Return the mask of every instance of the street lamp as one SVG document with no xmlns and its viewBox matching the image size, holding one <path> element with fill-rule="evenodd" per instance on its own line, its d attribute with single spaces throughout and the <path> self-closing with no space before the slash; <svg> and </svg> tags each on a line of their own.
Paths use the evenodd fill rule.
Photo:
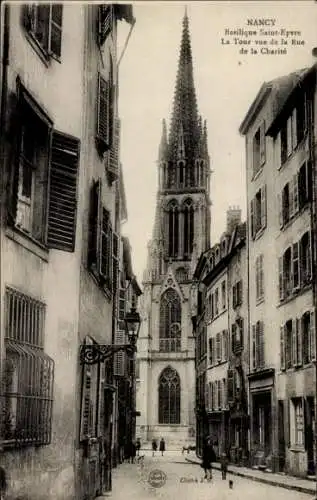
<svg viewBox="0 0 317 500">
<path fill-rule="evenodd" d="M 131 394 L 131 417 L 130 424 L 131 426 L 129 434 L 132 441 L 135 439 L 135 431 L 136 423 L 135 418 L 137 413 L 135 410 L 136 403 L 135 382 L 135 363 L 136 343 L 138 338 L 141 322 L 140 315 L 132 305 L 131 311 L 127 313 L 124 320 L 125 324 L 126 330 L 130 344 L 132 348 L 132 358 L 131 383 L 132 387 Z"/>
</svg>

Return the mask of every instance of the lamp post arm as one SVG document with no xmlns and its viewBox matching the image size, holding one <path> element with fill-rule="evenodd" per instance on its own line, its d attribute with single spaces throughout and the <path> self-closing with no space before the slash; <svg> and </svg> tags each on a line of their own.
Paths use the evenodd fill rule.
<svg viewBox="0 0 317 500">
<path fill-rule="evenodd" d="M 117 353 L 121 351 L 130 352 L 135 352 L 136 348 L 134 345 L 128 344 L 106 345 L 92 344 L 94 345 L 82 345 L 80 349 L 80 360 L 81 364 L 86 364 L 90 365 L 103 362 L 108 359 L 113 357 Z"/>
</svg>

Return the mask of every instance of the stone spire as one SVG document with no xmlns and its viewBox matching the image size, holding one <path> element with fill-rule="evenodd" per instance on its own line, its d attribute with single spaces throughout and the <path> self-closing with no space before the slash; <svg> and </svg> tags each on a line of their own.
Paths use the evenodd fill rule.
<svg viewBox="0 0 317 500">
<path fill-rule="evenodd" d="M 179 135 L 182 128 L 183 131 L 184 146 L 186 159 L 190 161 L 194 158 L 195 152 L 195 148 L 199 139 L 199 124 L 196 97 L 194 84 L 192 55 L 187 12 L 185 11 L 183 22 L 183 27 L 178 67 L 175 89 L 173 108 L 169 138 L 169 157 L 172 161 L 177 159 L 179 140 Z"/>
<path fill-rule="evenodd" d="M 162 161 L 167 160 L 168 150 L 167 131 L 166 123 L 165 119 L 163 119 L 162 124 L 162 133 L 161 140 L 159 148 L 159 161 Z"/>
</svg>

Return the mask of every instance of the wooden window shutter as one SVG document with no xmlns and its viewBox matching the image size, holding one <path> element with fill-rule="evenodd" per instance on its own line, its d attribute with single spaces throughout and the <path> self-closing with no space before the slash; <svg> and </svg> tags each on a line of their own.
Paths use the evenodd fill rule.
<svg viewBox="0 0 317 500">
<path fill-rule="evenodd" d="M 87 438 L 91 433 L 92 429 L 92 415 L 91 392 L 91 373 L 88 365 L 83 365 L 82 393 L 82 399 L 81 422 L 81 428 L 80 437 L 81 441 Z"/>
<path fill-rule="evenodd" d="M 210 338 L 209 341 L 209 359 L 211 365 L 213 362 L 213 347 L 212 338 Z"/>
<path fill-rule="evenodd" d="M 114 120 L 113 140 L 112 145 L 110 149 L 108 154 L 107 171 L 110 177 L 110 181 L 112 182 L 118 179 L 119 173 L 120 148 L 120 127 L 121 127 L 119 118 Z"/>
<path fill-rule="evenodd" d="M 126 356 L 124 351 L 120 351 L 114 354 L 114 375 L 123 377 L 125 374 Z M 115 343 L 116 345 L 121 344 L 125 344 L 125 332 L 126 331 L 117 329 L 115 339 Z"/>
<path fill-rule="evenodd" d="M 61 55 L 62 33 L 62 23 L 63 9 L 63 5 L 58 3 L 54 4 L 54 2 L 51 6 L 50 27 L 50 52 L 54 54 L 58 57 L 62 56 Z"/>
<path fill-rule="evenodd" d="M 221 361 L 221 342 L 220 333 L 217 333 L 216 338 L 216 344 L 217 360 L 218 362 Z"/>
<path fill-rule="evenodd" d="M 298 212 L 299 208 L 299 197 L 298 178 L 298 173 L 297 173 L 293 175 L 293 204 L 294 214 L 296 214 Z"/>
<path fill-rule="evenodd" d="M 110 262 L 112 262 L 112 233 L 111 228 L 110 215 L 109 211 L 102 207 L 101 228 L 100 242 L 99 251 L 99 264 L 98 268 L 100 276 L 101 276 L 108 281 L 111 279 L 110 270 Z"/>
<path fill-rule="evenodd" d="M 297 365 L 297 337 L 296 326 L 296 322 L 295 320 L 291 320 L 292 328 L 292 340 L 291 353 L 292 365 L 295 366 Z"/>
<path fill-rule="evenodd" d="M 266 145 L 265 126 L 265 122 L 264 120 L 261 124 L 260 129 L 260 166 L 263 166 L 266 160 Z"/>
<path fill-rule="evenodd" d="M 102 151 L 109 149 L 110 145 L 110 86 L 109 82 L 104 79 L 99 72 L 98 77 L 97 107 L 97 129 L 96 133 L 97 135 L 97 139 L 102 146 Z"/>
<path fill-rule="evenodd" d="M 276 164 L 278 169 L 280 169 L 282 164 L 281 149 L 281 132 L 279 131 L 276 138 L 275 148 L 276 152 Z"/>
<path fill-rule="evenodd" d="M 216 340 L 213 336 L 212 338 L 212 363 L 213 365 L 216 361 L 216 344 L 215 340 Z"/>
<path fill-rule="evenodd" d="M 290 446 L 291 437 L 290 418 L 290 401 L 291 400 L 288 399 L 284 400 L 284 408 L 285 424 L 284 428 L 285 434 L 285 442 L 287 447 L 289 448 Z"/>
<path fill-rule="evenodd" d="M 292 114 L 292 141 L 293 149 L 295 149 L 297 145 L 297 110 L 298 109 L 294 108 Z"/>
<path fill-rule="evenodd" d="M 296 330 L 297 344 L 296 348 L 297 352 L 297 366 L 301 366 L 303 362 L 302 349 L 303 351 L 302 342 L 302 333 L 301 329 L 302 323 L 300 319 L 301 318 L 296 318 Z"/>
<path fill-rule="evenodd" d="M 283 255 L 281 258 L 280 256 L 278 260 L 279 274 L 279 299 L 282 300 L 284 299 L 284 283 L 283 264 Z"/>
<path fill-rule="evenodd" d="M 266 226 L 267 222 L 267 200 L 266 202 L 267 194 L 266 195 L 267 191 L 266 185 L 264 185 L 261 190 L 261 227 L 263 230 Z"/>
<path fill-rule="evenodd" d="M 290 115 L 287 120 L 287 156 L 291 156 L 290 155 L 292 152 L 292 118 Z"/>
<path fill-rule="evenodd" d="M 279 227 L 282 228 L 284 223 L 283 216 L 283 205 L 282 200 L 283 198 L 282 193 L 279 193 L 277 196 L 278 209 L 279 223 Z"/>
<path fill-rule="evenodd" d="M 234 401 L 234 394 L 235 390 L 234 385 L 234 371 L 230 369 L 229 369 L 227 373 L 227 396 L 228 404 L 232 404 Z"/>
<path fill-rule="evenodd" d="M 283 325 L 281 326 L 280 327 L 280 367 L 282 371 L 285 370 L 285 332 L 284 325 Z"/>
<path fill-rule="evenodd" d="M 300 277 L 299 275 L 300 271 L 299 260 L 299 242 L 297 242 L 293 244 L 292 260 L 292 274 L 293 288 L 295 289 L 299 288 L 300 281 Z"/>
<path fill-rule="evenodd" d="M 256 325 L 252 325 L 252 369 L 255 370 L 257 366 L 256 353 Z"/>
<path fill-rule="evenodd" d="M 251 237 L 254 238 L 255 234 L 255 218 L 254 207 L 255 201 L 253 198 L 250 203 L 250 221 Z"/>
<path fill-rule="evenodd" d="M 80 143 L 78 139 L 71 137 L 60 132 L 54 131 L 52 138 L 51 163 L 50 170 L 48 216 L 47 244 L 49 248 L 54 248 L 70 252 L 74 252 L 75 246 L 77 209 L 77 190 L 79 165 Z"/>
<path fill-rule="evenodd" d="M 236 323 L 233 323 L 231 329 L 232 332 L 231 337 L 231 346 L 232 352 L 235 352 L 236 344 Z"/>
<path fill-rule="evenodd" d="M 265 365 L 265 354 L 264 335 L 264 325 L 263 321 L 260 321 L 259 324 L 259 365 L 262 369 Z"/>
<path fill-rule="evenodd" d="M 93 270 L 97 272 L 98 269 L 97 264 L 99 260 L 100 234 L 102 202 L 102 184 L 100 179 L 93 182 L 91 189 L 90 196 L 89 218 L 88 231 L 89 231 L 88 238 L 88 267 Z"/>
<path fill-rule="evenodd" d="M 290 219 L 294 214 L 294 187 L 293 176 L 290 180 L 289 184 L 288 182 L 289 190 L 289 213 Z"/>
<path fill-rule="evenodd" d="M 119 237 L 117 233 L 113 232 L 112 238 L 113 238 L 112 248 L 113 258 L 113 269 L 112 273 L 113 275 L 112 279 L 113 283 L 113 292 L 114 294 L 117 290 L 118 286 L 119 274 L 119 241 L 120 241 Z"/>
<path fill-rule="evenodd" d="M 310 314 L 310 360 L 312 361 L 316 361 L 316 341 L 315 322 L 315 310 L 312 310 Z"/>
<path fill-rule="evenodd" d="M 111 32 L 113 27 L 113 5 L 102 4 L 98 6 L 98 43 L 101 47 Z"/>
</svg>

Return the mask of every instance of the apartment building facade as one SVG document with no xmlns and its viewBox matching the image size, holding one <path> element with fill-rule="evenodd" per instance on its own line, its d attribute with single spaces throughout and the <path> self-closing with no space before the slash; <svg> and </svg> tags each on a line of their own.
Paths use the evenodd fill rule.
<svg viewBox="0 0 317 500">
<path fill-rule="evenodd" d="M 233 208 L 227 211 L 227 228 L 220 241 L 201 256 L 194 274 L 198 288 L 198 301 L 194 319 L 196 338 L 196 364 L 197 388 L 196 392 L 197 426 L 200 431 L 197 441 L 200 453 L 203 436 L 210 435 L 218 457 L 223 453 L 229 453 L 232 461 L 240 463 L 247 458 L 248 440 L 248 418 L 246 384 L 246 375 L 248 371 L 248 355 L 247 302 L 242 298 L 246 296 L 247 282 L 245 240 L 245 224 L 241 224 L 241 209 Z"/>
<path fill-rule="evenodd" d="M 246 138 L 248 221 L 248 260 L 250 320 L 250 368 L 249 379 L 251 464 L 263 465 L 270 469 L 284 471 L 297 475 L 304 475 L 314 470 L 313 438 L 315 395 L 315 318 L 314 295 L 312 285 L 313 212 L 312 197 L 312 139 L 314 127 L 313 109 L 315 98 L 315 69 L 310 68 L 264 83 L 240 127 L 240 131 Z"/>
<path fill-rule="evenodd" d="M 115 211 L 119 179 L 119 123 L 117 115 L 116 27 L 118 19 L 123 18 L 131 22 L 131 11 L 127 6 L 99 5 L 64 4 L 5 4 L 1 11 L 1 44 L 3 63 L 1 78 L 2 157 L 3 161 L 1 219 L 1 395 L 3 412 L 1 429 L 2 465 L 8 476 L 10 493 L 31 495 L 35 498 L 92 498 L 110 487 L 113 399 L 113 363 L 83 364 L 78 355 L 82 344 L 112 344 L 115 340 L 113 316 L 117 289 L 119 225 L 121 216 Z"/>
</svg>

